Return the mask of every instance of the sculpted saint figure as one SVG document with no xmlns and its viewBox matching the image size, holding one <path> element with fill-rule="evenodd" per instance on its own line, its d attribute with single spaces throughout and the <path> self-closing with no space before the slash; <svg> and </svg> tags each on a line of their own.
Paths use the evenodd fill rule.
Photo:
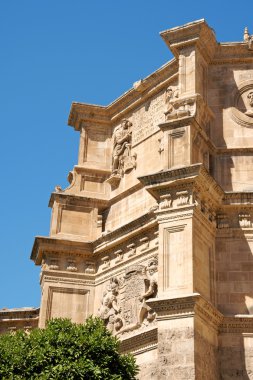
<svg viewBox="0 0 253 380">
<path fill-rule="evenodd" d="M 117 317 L 121 310 L 117 303 L 118 290 L 118 286 L 119 286 L 117 278 L 112 278 L 109 285 L 107 290 L 105 291 L 103 295 L 102 304 L 99 311 L 99 315 L 105 322 L 107 326 L 110 331 L 113 331 L 114 329 L 115 322 L 117 322 L 117 326 L 119 326 L 119 316 Z"/>
<path fill-rule="evenodd" d="M 113 143 L 112 167 L 112 172 L 113 174 L 117 174 L 119 173 L 122 166 L 122 162 L 121 161 L 124 156 L 130 156 L 130 152 L 131 142 L 132 132 L 130 131 L 130 127 L 133 126 L 131 122 L 125 119 L 123 119 L 121 123 L 121 126 L 114 132 Z"/>
</svg>

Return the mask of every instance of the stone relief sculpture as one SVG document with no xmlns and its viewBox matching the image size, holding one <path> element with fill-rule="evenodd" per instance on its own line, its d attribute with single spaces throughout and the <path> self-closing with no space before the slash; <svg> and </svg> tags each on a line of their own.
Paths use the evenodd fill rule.
<svg viewBox="0 0 253 380">
<path fill-rule="evenodd" d="M 196 108 L 196 101 L 195 97 L 179 98 L 179 92 L 178 88 L 172 89 L 174 88 L 170 87 L 166 90 L 165 97 L 165 101 L 166 107 L 165 116 L 166 120 L 175 119 L 182 117 L 189 116 L 193 116 L 191 115 L 195 114 Z"/>
<path fill-rule="evenodd" d="M 123 119 L 120 126 L 114 131 L 113 138 L 113 142 L 112 165 L 112 172 L 111 176 L 107 181 L 112 184 L 120 180 L 123 175 L 131 170 L 136 167 L 136 154 L 131 155 L 132 130 L 131 132 L 132 123 L 127 119 Z"/>
<path fill-rule="evenodd" d="M 238 124 L 244 127 L 253 128 L 253 80 L 251 79 L 241 82 L 231 95 L 231 103 L 232 105 L 230 109 L 230 115 L 233 120 Z"/>
<path fill-rule="evenodd" d="M 110 283 L 106 291 L 104 292 L 102 300 L 102 304 L 99 310 L 99 315 L 101 319 L 103 319 L 107 327 L 110 331 L 115 332 L 119 330 L 122 326 L 122 320 L 119 314 L 121 310 L 121 309 L 118 305 L 118 293 L 119 283 L 117 278 L 113 277 L 110 281 Z"/>
<path fill-rule="evenodd" d="M 166 108 L 167 108 L 165 113 L 166 119 L 167 119 L 173 116 L 176 116 L 176 112 L 172 103 L 172 101 L 174 98 L 178 98 L 178 89 L 174 90 L 173 89 L 172 87 L 168 87 L 165 93 L 165 98 Z"/>
<path fill-rule="evenodd" d="M 144 280 L 146 284 L 147 290 L 142 294 L 140 298 L 139 298 L 142 303 L 142 306 L 140 314 L 140 323 L 148 324 L 154 320 L 156 315 L 154 311 L 146 304 L 146 300 L 150 298 L 154 298 L 157 296 L 158 284 L 158 279 L 157 275 L 158 267 L 158 262 L 156 258 L 152 258 L 148 263 L 148 264 L 146 268 L 147 278 Z"/>
<path fill-rule="evenodd" d="M 250 107 L 250 109 L 246 109 L 248 110 L 244 113 L 248 116 L 253 117 L 253 90 L 251 90 L 247 95 L 248 102 Z"/>
<path fill-rule="evenodd" d="M 147 304 L 146 301 L 150 298 L 157 297 L 158 283 L 157 278 L 158 262 L 156 257 L 154 257 L 148 261 L 147 266 L 141 265 L 131 265 L 126 271 L 124 277 L 120 278 L 113 277 L 103 294 L 101 302 L 101 306 L 98 312 L 99 317 L 103 319 L 108 329 L 114 333 L 115 335 L 127 333 L 142 327 L 144 328 L 150 325 L 155 320 L 156 314 Z"/>
</svg>

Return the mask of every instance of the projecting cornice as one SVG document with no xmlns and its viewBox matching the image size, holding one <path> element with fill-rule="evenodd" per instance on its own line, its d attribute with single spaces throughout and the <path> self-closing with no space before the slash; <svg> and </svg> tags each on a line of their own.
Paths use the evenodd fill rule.
<svg viewBox="0 0 253 380">
<path fill-rule="evenodd" d="M 59 191 L 60 192 L 53 192 L 51 195 L 49 202 L 49 207 L 53 206 L 54 201 L 67 205 L 73 205 L 91 207 L 97 208 L 101 210 L 106 209 L 109 205 L 109 200 L 105 199 L 96 198 L 92 198 L 83 196 L 79 196 L 75 195 L 67 194 L 63 192 Z"/>
<path fill-rule="evenodd" d="M 164 170 L 156 173 L 144 176 L 138 178 L 145 188 L 159 203 L 159 213 L 162 213 L 179 206 L 189 208 L 202 204 L 202 210 L 206 208 L 203 204 L 207 204 L 214 210 L 221 206 L 224 195 L 224 191 L 205 168 L 201 163 L 192 165 L 168 170 Z M 209 220 L 213 219 L 212 215 Z"/>
<path fill-rule="evenodd" d="M 34 261 L 36 265 L 41 265 L 44 252 L 53 252 L 60 253 L 64 252 L 69 254 L 73 253 L 77 253 L 82 255 L 87 254 L 92 254 L 92 242 L 81 242 L 68 239 L 62 239 L 49 237 L 37 236 L 35 239 L 31 254 L 30 259 Z"/>
<path fill-rule="evenodd" d="M 215 53 L 211 62 L 212 65 L 232 63 L 237 63 L 242 62 L 249 63 L 253 63 L 253 51 L 248 49 L 248 44 L 244 42 L 228 42 L 226 43 L 221 43 L 217 44 L 217 46 L 215 50 Z"/>
<path fill-rule="evenodd" d="M 222 199 L 224 195 L 224 191 L 209 173 L 201 163 L 188 166 L 181 167 L 173 169 L 165 170 L 159 172 L 137 178 L 156 199 L 158 195 L 155 190 L 158 188 L 170 186 L 175 186 L 182 183 L 187 183 L 196 181 L 198 178 L 203 179 L 206 185 L 207 189 L 214 189 L 220 199 Z"/>
<path fill-rule="evenodd" d="M 192 46 L 197 46 L 198 49 L 205 58 L 207 62 L 211 61 L 215 51 L 217 44 L 214 31 L 208 25 L 204 19 L 202 19 L 184 25 L 166 30 L 160 33 L 161 36 L 165 42 L 176 58 L 178 58 L 181 50 L 187 47 Z"/>
<path fill-rule="evenodd" d="M 149 76 L 134 83 L 133 87 L 107 106 L 102 106 L 83 103 L 73 102 L 71 106 L 68 122 L 68 125 L 73 126 L 75 130 L 79 130 L 84 126 L 96 123 L 105 127 L 109 127 L 121 119 L 134 108 L 136 107 L 145 101 L 151 96 L 157 93 L 167 86 L 178 76 L 178 62 L 175 58 L 171 60 Z"/>
<path fill-rule="evenodd" d="M 239 62 L 253 62 L 253 51 L 249 49 L 247 42 L 217 43 L 213 29 L 209 27 L 205 20 L 201 19 L 184 25 L 166 30 L 160 33 L 161 36 L 175 57 L 170 61 L 144 79 L 139 80 L 134 83 L 132 88 L 127 91 L 121 96 L 107 106 L 95 105 L 86 103 L 72 102 L 68 121 L 68 125 L 72 126 L 78 131 L 87 126 L 93 126 L 96 124 L 103 128 L 109 128 L 119 121 L 135 108 L 163 89 L 169 86 L 178 76 L 179 60 L 180 52 L 189 47 L 195 47 L 209 64 L 217 64 Z"/>
</svg>

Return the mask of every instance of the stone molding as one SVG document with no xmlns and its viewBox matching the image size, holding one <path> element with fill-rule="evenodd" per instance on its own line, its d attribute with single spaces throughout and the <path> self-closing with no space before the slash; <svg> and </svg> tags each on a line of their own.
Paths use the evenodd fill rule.
<svg viewBox="0 0 253 380">
<path fill-rule="evenodd" d="M 120 349 L 121 353 L 125 353 L 130 352 L 137 354 L 151 350 L 157 348 L 158 336 L 157 331 L 157 327 L 153 327 L 151 328 L 150 328 L 145 331 L 143 331 L 136 333 L 130 337 L 121 337 Z"/>
<path fill-rule="evenodd" d="M 11 320 L 24 319 L 36 319 L 39 317 L 39 313 L 40 309 L 38 308 L 33 308 L 25 307 L 23 308 L 15 308 L 11 309 L 7 308 L 0 309 L 0 321 L 2 322 Z"/>
<path fill-rule="evenodd" d="M 188 191 L 189 200 L 182 206 L 189 204 L 198 204 L 197 198 L 204 197 L 207 204 L 212 208 L 218 208 L 222 203 L 224 192 L 222 189 L 202 164 L 194 164 L 194 165 L 161 171 L 150 175 L 144 176 L 138 178 L 143 184 L 149 193 L 158 200 L 160 200 L 161 195 L 167 194 L 171 194 L 172 200 L 172 205 L 182 191 Z M 177 207 L 183 204 L 176 201 Z M 204 200 L 200 199 L 199 202 Z"/>
<path fill-rule="evenodd" d="M 73 126 L 78 132 L 81 128 L 81 126 L 92 126 L 96 123 L 106 128 L 110 128 L 121 119 L 125 117 L 131 110 L 146 101 L 150 97 L 159 92 L 168 85 L 171 80 L 174 80 L 177 75 L 178 69 L 178 61 L 174 58 L 149 76 L 137 82 L 135 82 L 133 87 L 120 97 L 107 106 L 101 106 L 83 103 L 74 102 L 72 103 L 68 121 L 68 125 Z"/>
<path fill-rule="evenodd" d="M 227 43 L 221 43 L 217 44 L 215 51 L 215 53 L 211 62 L 209 63 L 212 65 L 219 65 L 231 63 L 252 63 L 253 61 L 253 55 L 252 51 L 248 50 L 248 46 L 247 43 L 243 42 L 231 42 Z"/>
<path fill-rule="evenodd" d="M 224 316 L 222 323 L 220 326 L 219 331 L 221 333 L 228 333 L 232 334 L 239 333 L 252 333 L 253 331 L 253 316 L 241 316 L 237 315 L 239 316 L 230 317 Z"/>
<path fill-rule="evenodd" d="M 113 277 L 118 277 L 122 276 L 123 271 L 121 270 L 126 266 L 122 264 L 124 263 L 110 267 L 110 272 L 109 270 L 105 270 L 101 272 L 96 274 L 95 281 L 95 285 L 98 285 L 105 282 L 109 280 Z M 134 256 L 130 256 L 127 262 L 128 266 L 142 265 L 157 255 L 157 247 L 153 247 L 145 252 L 145 257 L 140 251 L 140 254 Z M 126 263 L 125 261 L 124 264 Z"/>
<path fill-rule="evenodd" d="M 189 317 L 200 317 L 208 325 L 220 333 L 228 333 L 232 334 L 241 333 L 252 333 L 253 329 L 253 315 L 245 315 L 225 316 L 220 312 L 208 301 L 198 293 L 195 293 L 184 297 L 172 298 L 165 298 L 151 299 L 147 300 L 147 304 L 157 313 L 158 328 L 159 330 L 159 321 Z"/>
<path fill-rule="evenodd" d="M 52 207 L 55 201 L 64 205 L 74 205 L 78 206 L 87 207 L 98 208 L 99 210 L 103 210 L 109 206 L 108 202 L 109 200 L 108 199 L 94 198 L 77 195 L 68 194 L 61 192 L 53 192 L 51 195 L 49 202 L 49 207 Z"/>
<path fill-rule="evenodd" d="M 214 328 L 218 330 L 223 318 L 223 316 L 210 302 L 206 300 L 198 293 L 193 293 L 193 294 L 182 297 L 173 298 L 161 297 L 157 299 L 151 299 L 147 300 L 147 304 L 157 313 L 156 321 L 165 320 L 183 318 L 188 317 L 199 316 L 203 319 Z"/>
<path fill-rule="evenodd" d="M 30 258 L 34 261 L 36 265 L 41 265 L 43 257 L 43 253 L 48 252 L 48 253 L 52 252 L 58 255 L 60 253 L 80 255 L 85 258 L 89 257 L 92 253 L 92 242 L 81 242 L 73 240 L 60 239 L 58 238 L 48 237 L 36 236 L 33 246 L 32 251 Z"/>
<path fill-rule="evenodd" d="M 124 241 L 129 239 L 140 233 L 153 227 L 157 224 L 156 218 L 153 212 L 148 212 L 140 217 L 118 228 L 113 231 L 108 232 L 99 238 L 94 241 L 94 253 L 100 252 L 112 247 L 118 245 Z"/>
<path fill-rule="evenodd" d="M 203 56 L 208 63 L 211 60 L 215 52 L 217 44 L 213 30 L 209 27 L 204 19 L 201 19 L 196 21 L 185 24 L 182 26 L 177 27 L 166 30 L 160 33 L 161 36 L 169 48 L 176 57 L 179 57 L 181 50 L 187 47 L 192 46 L 196 46 Z"/>
</svg>

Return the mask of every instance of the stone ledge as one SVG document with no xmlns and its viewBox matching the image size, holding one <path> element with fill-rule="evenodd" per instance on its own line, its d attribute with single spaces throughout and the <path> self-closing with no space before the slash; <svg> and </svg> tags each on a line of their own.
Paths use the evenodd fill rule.
<svg viewBox="0 0 253 380">
<path fill-rule="evenodd" d="M 139 332 L 134 335 L 130 337 L 125 338 L 121 337 L 120 351 L 123 353 L 129 352 L 136 353 L 140 351 L 147 351 L 151 349 L 153 349 L 157 347 L 158 338 L 157 331 L 157 327 L 151 329 L 147 329 L 149 330 Z"/>
</svg>

